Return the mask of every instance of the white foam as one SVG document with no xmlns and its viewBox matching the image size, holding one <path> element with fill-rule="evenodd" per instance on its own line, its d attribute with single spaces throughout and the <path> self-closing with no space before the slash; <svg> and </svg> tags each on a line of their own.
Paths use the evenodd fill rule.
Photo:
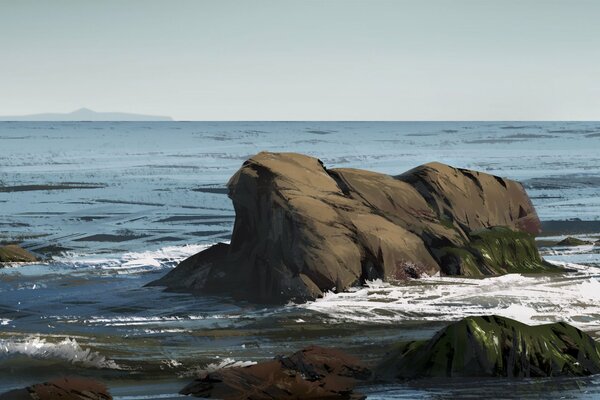
<svg viewBox="0 0 600 400">
<path fill-rule="evenodd" d="M 32 358 L 41 359 L 57 359 L 88 367 L 114 369 L 122 369 L 115 361 L 108 359 L 97 352 L 93 352 L 88 348 L 82 349 L 76 340 L 68 337 L 59 342 L 53 343 L 39 337 L 31 337 L 22 340 L 0 339 L 0 359 L 18 355 L 24 355 Z"/>
<path fill-rule="evenodd" d="M 380 280 L 369 282 L 363 287 L 355 288 L 343 293 L 326 293 L 322 299 L 296 306 L 323 313 L 336 322 L 378 323 L 387 324 L 409 320 L 450 321 L 470 316 L 495 314 L 515 319 L 525 323 L 536 324 L 559 321 L 565 321 L 586 330 L 600 330 L 600 272 L 597 268 L 578 265 L 553 262 L 577 270 L 563 275 L 527 276 L 514 274 L 478 279 L 451 277 L 432 277 L 415 280 L 399 285 L 385 283 Z"/>
<path fill-rule="evenodd" d="M 0 318 L 0 326 L 4 326 L 9 324 L 12 320 L 4 318 Z"/>
<path fill-rule="evenodd" d="M 189 377 L 195 377 L 214 372 L 225 368 L 240 367 L 244 367 L 251 366 L 257 363 L 254 361 L 238 361 L 232 358 L 225 358 L 223 359 L 219 359 L 213 363 L 209 363 L 202 367 L 193 368 L 179 375 L 180 378 Z"/>
<path fill-rule="evenodd" d="M 191 244 L 182 246 L 169 246 L 156 250 L 140 252 L 129 252 L 118 255 L 110 255 L 103 257 L 96 255 L 92 255 L 70 252 L 65 253 L 63 256 L 55 257 L 51 263 L 54 264 L 58 263 L 65 266 L 70 266 L 76 268 L 90 268 L 103 270 L 108 273 L 125 274 L 136 273 L 165 268 L 171 268 L 184 259 L 204 250 L 211 246 L 206 244 L 196 245 Z"/>
</svg>

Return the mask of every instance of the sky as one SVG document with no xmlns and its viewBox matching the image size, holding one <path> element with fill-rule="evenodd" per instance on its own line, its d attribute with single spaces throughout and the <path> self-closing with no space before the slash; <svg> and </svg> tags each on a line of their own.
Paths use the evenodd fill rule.
<svg viewBox="0 0 600 400">
<path fill-rule="evenodd" d="M 169 116 L 183 120 L 600 120 L 600 0 L 414 0 L 314 0 L 216 0 L 212 1 L 94 0 L 50 1 L 0 0 L 0 116 L 48 112 L 69 112 L 84 106 L 99 111 L 116 111 Z"/>
</svg>

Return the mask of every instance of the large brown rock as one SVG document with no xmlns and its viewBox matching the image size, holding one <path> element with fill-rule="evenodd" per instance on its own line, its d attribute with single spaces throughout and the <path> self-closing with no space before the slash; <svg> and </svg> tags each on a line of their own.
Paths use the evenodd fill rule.
<svg viewBox="0 0 600 400">
<path fill-rule="evenodd" d="M 216 398 L 226 400 L 240 400 L 251 399 L 255 400 L 288 399 L 357 399 L 365 397 L 352 391 L 359 381 L 370 378 L 371 372 L 358 360 L 338 350 L 311 346 L 288 357 L 281 356 L 271 361 L 262 362 L 251 366 L 227 368 L 204 374 L 181 390 L 181 394 L 207 398 Z"/>
<path fill-rule="evenodd" d="M 396 177 L 357 169 L 326 169 L 319 159 L 299 154 L 263 152 L 251 157 L 227 183 L 236 214 L 231 244 L 219 244 L 186 260 L 153 285 L 167 286 L 171 290 L 210 294 L 227 294 L 237 298 L 261 302 L 301 301 L 318 297 L 326 291 L 341 291 L 370 279 L 400 280 L 435 274 L 478 276 L 511 272 L 533 272 L 551 268 L 540 259 L 531 236 L 540 232 L 540 222 L 530 201 L 521 184 L 507 179 L 436 163 L 426 164 Z"/>
<path fill-rule="evenodd" d="M 81 378 L 62 378 L 48 382 L 36 384 L 23 389 L 14 390 L 0 395 L 0 400 L 102 400 L 111 400 L 112 397 L 103 383 L 91 379 Z"/>
</svg>

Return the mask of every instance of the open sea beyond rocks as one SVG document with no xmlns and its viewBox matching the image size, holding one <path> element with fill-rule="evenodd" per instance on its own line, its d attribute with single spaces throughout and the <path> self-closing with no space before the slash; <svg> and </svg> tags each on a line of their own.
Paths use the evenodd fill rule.
<svg viewBox="0 0 600 400">
<path fill-rule="evenodd" d="M 80 122 L 0 122 L 0 242 L 18 242 L 29 250 L 45 256 L 49 261 L 0 268 L 0 393 L 64 374 L 94 377 L 107 383 L 116 400 L 177 399 L 177 392 L 200 371 L 253 363 L 298 350 L 309 344 L 338 347 L 369 362 L 380 358 L 391 344 L 402 340 L 426 339 L 450 322 L 467 316 L 496 314 L 534 325 L 564 320 L 600 340 L 600 246 L 544 247 L 546 241 L 572 236 L 597 242 L 600 238 L 600 122 Z M 162 292 L 161 288 L 143 286 L 163 275 L 181 260 L 217 242 L 229 240 L 235 215 L 224 184 L 248 157 L 263 150 L 299 152 L 320 158 L 327 167 L 353 167 L 396 175 L 431 160 L 522 181 L 544 225 L 539 249 L 546 260 L 571 267 L 574 271 L 560 275 L 525 276 L 514 274 L 480 279 L 433 277 L 397 285 L 376 281 L 344 293 L 328 293 L 324 298 L 302 305 L 258 306 L 224 298 Z M 506 398 L 600 398 L 600 377 L 522 380 L 493 379 L 445 382 L 426 380 L 410 383 L 359 388 L 369 399 L 422 398 L 448 399 L 499 396 Z"/>
</svg>

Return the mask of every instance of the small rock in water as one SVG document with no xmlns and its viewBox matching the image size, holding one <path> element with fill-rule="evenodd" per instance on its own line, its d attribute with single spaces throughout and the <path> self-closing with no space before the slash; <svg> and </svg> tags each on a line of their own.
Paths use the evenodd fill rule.
<svg viewBox="0 0 600 400">
<path fill-rule="evenodd" d="M 36 384 L 25 388 L 11 391 L 0 395 L 0 400 L 102 400 L 112 400 L 112 397 L 103 383 L 91 379 L 79 378 L 62 378 L 48 382 Z"/>
<path fill-rule="evenodd" d="M 560 241 L 555 245 L 560 246 L 577 246 L 593 244 L 591 242 L 583 240 L 573 237 L 570 236 Z"/>
<path fill-rule="evenodd" d="M 270 399 L 364 399 L 363 395 L 353 393 L 353 389 L 359 381 L 368 379 L 371 373 L 360 361 L 338 350 L 311 346 L 288 356 L 280 356 L 272 360 L 245 367 L 231 367 L 204 374 L 181 390 L 181 394 L 199 397 L 233 400 L 251 399 L 255 400 Z"/>
<path fill-rule="evenodd" d="M 600 373 L 600 344 L 588 335 L 576 328 L 565 323 L 557 323 L 535 326 L 530 326 L 508 318 L 497 316 L 481 316 L 466 318 L 452 324 L 440 331 L 429 341 L 417 341 L 399 345 L 378 367 L 375 373 L 377 377 L 382 379 L 403 380 L 420 378 L 495 377 L 517 378 L 571 376 L 585 376 Z"/>
<path fill-rule="evenodd" d="M 14 244 L 10 244 L 8 245 L 0 246 L 0 262 L 33 262 L 38 261 L 37 257 L 25 250 L 19 246 Z"/>
</svg>

